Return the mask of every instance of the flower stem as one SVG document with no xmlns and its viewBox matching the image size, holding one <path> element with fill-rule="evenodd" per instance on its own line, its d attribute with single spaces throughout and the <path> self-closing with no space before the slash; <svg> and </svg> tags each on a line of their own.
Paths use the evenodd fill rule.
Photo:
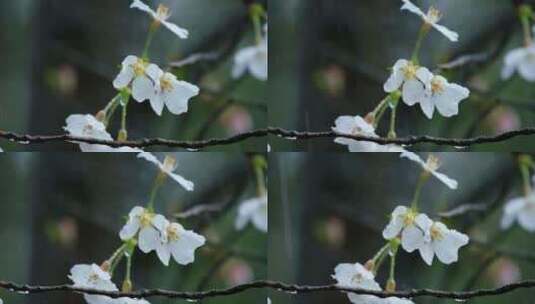
<svg viewBox="0 0 535 304">
<path fill-rule="evenodd" d="M 391 292 L 395 291 L 396 287 L 395 274 L 396 259 L 399 246 L 399 241 L 395 240 L 390 243 L 390 266 L 389 277 L 386 290 L 387 292 Z"/>
<path fill-rule="evenodd" d="M 429 32 L 430 28 L 430 24 L 424 23 L 421 27 L 418 36 L 411 58 L 411 61 L 415 63 L 415 64 L 419 64 L 419 54 L 423 41 Z"/>
<path fill-rule="evenodd" d="M 530 18 L 531 19 L 533 15 L 533 13 L 530 5 L 524 4 L 526 5 L 521 5 L 519 8 L 519 17 L 522 24 L 524 37 L 524 42 L 526 47 L 532 45 L 533 41 Z"/>
<path fill-rule="evenodd" d="M 372 272 L 375 273 L 377 272 L 381 265 L 384 260 L 384 258 L 386 255 L 390 247 L 390 243 L 387 243 L 378 251 L 372 259 L 374 267 L 373 266 Z"/>
<path fill-rule="evenodd" d="M 150 194 L 150 196 L 149 201 L 147 205 L 147 209 L 152 212 L 154 211 L 154 206 L 156 197 L 159 190 L 165 180 L 165 175 L 161 172 L 159 172 L 156 177 L 153 184 Z"/>
<path fill-rule="evenodd" d="M 259 197 L 265 196 L 267 193 L 266 184 L 265 186 L 266 181 L 265 180 L 264 169 L 267 165 L 267 163 L 264 157 L 259 155 L 258 155 L 253 158 L 252 163 L 255 174 L 257 185 L 257 193 Z"/>
<path fill-rule="evenodd" d="M 103 110 L 105 114 L 105 118 L 103 122 L 106 127 L 109 123 L 109 121 L 112 117 L 116 109 L 119 104 L 119 102 L 121 94 L 120 93 L 114 97 L 106 106 Z"/>
<path fill-rule="evenodd" d="M 530 156 L 528 155 L 520 155 L 518 158 L 518 162 L 522 177 L 524 194 L 526 196 L 530 195 L 532 193 L 532 189 L 530 175 L 530 168 L 533 162 Z"/>
<path fill-rule="evenodd" d="M 149 61 L 149 50 L 154 37 L 154 35 L 159 25 L 157 22 L 154 22 L 150 25 L 144 48 L 142 55 L 143 60 Z"/>
<path fill-rule="evenodd" d="M 421 190 L 429 178 L 429 174 L 427 171 L 423 170 L 418 180 L 413 197 L 412 203 L 411 204 L 411 208 L 415 211 L 419 210 L 418 209 L 418 205 L 421 192 Z"/>
<path fill-rule="evenodd" d="M 261 18 L 265 15 L 263 7 L 259 4 L 252 4 L 249 11 L 252 23 L 253 23 L 254 30 L 256 43 L 259 44 L 262 42 L 263 35 L 262 34 L 262 29 Z"/>
<path fill-rule="evenodd" d="M 392 139 L 397 137 L 396 130 L 395 132 L 396 126 L 395 128 L 396 121 L 397 103 L 395 103 L 391 108 L 390 128 L 389 130 L 388 137 Z"/>
<path fill-rule="evenodd" d="M 127 243 L 123 243 L 112 255 L 107 261 L 111 264 L 110 269 L 110 274 L 113 274 L 114 270 L 121 260 L 123 258 L 125 250 L 127 249 L 128 245 Z"/>
</svg>

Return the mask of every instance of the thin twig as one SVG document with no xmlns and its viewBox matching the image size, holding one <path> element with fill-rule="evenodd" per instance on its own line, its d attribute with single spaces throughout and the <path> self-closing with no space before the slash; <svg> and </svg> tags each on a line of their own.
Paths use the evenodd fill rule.
<svg viewBox="0 0 535 304">
<path fill-rule="evenodd" d="M 489 205 L 485 204 L 465 204 L 456 207 L 450 210 L 438 213 L 439 216 L 443 218 L 451 218 L 461 216 L 467 214 L 465 213 L 478 212 L 482 212 L 487 210 Z"/>
<path fill-rule="evenodd" d="M 301 294 L 323 292 L 347 292 L 364 295 L 371 295 L 383 298 L 393 297 L 406 298 L 428 297 L 464 300 L 482 297 L 496 296 L 503 295 L 521 289 L 535 288 L 535 280 L 526 280 L 492 289 L 480 289 L 469 291 L 448 291 L 428 289 L 414 289 L 405 291 L 389 292 L 341 287 L 335 284 L 318 286 L 300 285 L 296 285 L 273 281 L 257 281 L 240 285 L 225 289 L 216 289 L 198 292 L 193 292 L 175 291 L 160 289 L 141 290 L 133 292 L 126 293 L 74 287 L 70 285 L 40 286 L 21 285 L 10 282 L 0 281 L 0 287 L 9 291 L 24 294 L 34 294 L 56 292 L 70 292 L 108 296 L 112 298 L 128 297 L 131 298 L 146 298 L 157 297 L 176 298 L 194 300 L 233 295 L 256 289 L 273 289 L 282 292 L 293 294 Z"/>
<path fill-rule="evenodd" d="M 175 217 L 179 219 L 185 219 L 210 213 L 216 213 L 221 211 L 227 204 L 228 203 L 219 203 L 217 204 L 206 204 L 198 205 L 191 207 L 191 208 L 179 213 L 175 213 Z"/>
</svg>

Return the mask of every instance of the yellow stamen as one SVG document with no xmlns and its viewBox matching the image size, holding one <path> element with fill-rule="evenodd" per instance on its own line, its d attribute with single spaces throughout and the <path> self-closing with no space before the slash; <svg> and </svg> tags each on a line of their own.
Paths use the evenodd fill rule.
<svg viewBox="0 0 535 304">
<path fill-rule="evenodd" d="M 432 225 L 431 230 L 430 228 L 430 233 L 432 240 L 440 240 L 444 237 L 442 233 L 436 226 L 437 225 Z"/>
<path fill-rule="evenodd" d="M 170 241 L 176 241 L 180 239 L 180 235 L 177 228 L 173 226 L 169 226 L 169 228 L 167 230 L 168 237 Z"/>
<path fill-rule="evenodd" d="M 174 170 L 176 165 L 176 160 L 174 157 L 170 156 L 167 155 L 164 160 L 163 165 L 163 170 L 168 171 L 170 172 Z"/>
<path fill-rule="evenodd" d="M 426 164 L 426 165 L 430 171 L 434 171 L 440 168 L 441 164 L 441 162 L 439 158 L 434 155 L 430 154 L 428 158 Z"/>
<path fill-rule="evenodd" d="M 409 62 L 406 67 L 403 68 L 402 71 L 406 80 L 415 79 L 416 77 L 416 73 L 419 67 L 413 63 L 411 62 Z"/>
<path fill-rule="evenodd" d="M 160 84 L 162 91 L 167 92 L 168 92 L 172 91 L 174 87 L 173 84 L 172 80 L 174 80 L 169 75 L 165 74 L 160 79 Z"/>
<path fill-rule="evenodd" d="M 427 14 L 427 18 L 429 23 L 433 23 L 433 24 L 438 22 L 442 19 L 443 15 L 439 10 L 434 7 L 430 7 L 430 8 Z"/>
<path fill-rule="evenodd" d="M 436 77 L 434 77 L 431 82 L 431 89 L 434 94 L 439 94 L 443 93 L 445 89 L 444 87 L 444 83 L 440 78 Z"/>
<path fill-rule="evenodd" d="M 136 63 L 133 64 L 132 67 L 136 76 L 141 76 L 145 74 L 146 63 L 143 59 L 139 58 Z"/>
<path fill-rule="evenodd" d="M 157 9 L 156 13 L 158 18 L 159 19 L 163 21 L 167 20 L 171 15 L 170 10 L 168 7 L 162 4 L 160 4 Z"/>
</svg>

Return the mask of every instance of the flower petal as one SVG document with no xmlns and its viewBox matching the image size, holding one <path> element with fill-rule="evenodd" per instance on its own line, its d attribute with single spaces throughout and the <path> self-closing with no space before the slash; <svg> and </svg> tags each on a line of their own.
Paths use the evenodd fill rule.
<svg viewBox="0 0 535 304">
<path fill-rule="evenodd" d="M 415 79 L 411 79 L 404 82 L 402 89 L 402 96 L 403 100 L 407 105 L 412 106 L 417 103 L 421 102 L 421 101 L 425 96 L 425 88 L 423 84 L 419 81 Z"/>
<path fill-rule="evenodd" d="M 138 244 L 138 246 L 142 252 L 147 253 L 151 252 L 152 250 L 156 250 L 160 244 L 160 234 L 155 228 L 148 226 L 150 227 L 143 227 L 139 233 Z"/>
<path fill-rule="evenodd" d="M 180 27 L 173 23 L 165 21 L 163 21 L 162 24 L 181 39 L 187 39 L 189 35 L 189 34 L 188 30 L 185 29 Z"/>
<path fill-rule="evenodd" d="M 437 23 L 432 23 L 432 26 L 441 33 L 445 36 L 451 41 L 453 42 L 457 42 L 459 38 L 459 34 L 458 33 L 453 31 L 442 25 L 436 24 Z"/>
<path fill-rule="evenodd" d="M 188 101 L 193 97 L 199 95 L 199 88 L 194 85 L 184 81 L 176 81 L 173 85 L 173 89 L 169 92 L 163 93 L 163 98 L 168 109 L 172 114 L 178 115 L 184 113 L 188 111 Z"/>
<path fill-rule="evenodd" d="M 154 85 L 152 81 L 146 76 L 142 75 L 137 77 L 133 80 L 132 87 L 132 95 L 135 100 L 139 102 L 142 102 L 148 99 L 151 99 L 154 94 Z"/>
</svg>

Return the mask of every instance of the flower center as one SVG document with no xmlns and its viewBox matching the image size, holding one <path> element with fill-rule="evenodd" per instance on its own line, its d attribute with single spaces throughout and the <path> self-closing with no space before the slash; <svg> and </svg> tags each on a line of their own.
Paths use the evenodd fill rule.
<svg viewBox="0 0 535 304">
<path fill-rule="evenodd" d="M 351 282 L 354 284 L 360 284 L 362 282 L 363 278 L 362 274 L 358 273 L 356 274 L 352 277 Z"/>
<path fill-rule="evenodd" d="M 157 9 L 156 14 L 158 19 L 162 21 L 163 21 L 167 20 L 170 16 L 170 9 L 166 6 L 162 4 L 160 4 Z"/>
<path fill-rule="evenodd" d="M 180 239 L 180 235 L 177 228 L 170 225 L 168 229 L 167 230 L 167 234 L 170 241 L 177 241 Z"/>
<path fill-rule="evenodd" d="M 152 221 L 153 216 L 152 214 L 148 212 L 145 212 L 141 215 L 140 220 L 141 226 L 144 227 L 150 226 Z"/>
<path fill-rule="evenodd" d="M 409 213 L 406 213 L 403 219 L 404 226 L 408 226 L 413 225 L 414 222 L 417 215 L 415 212 L 411 211 L 407 212 Z"/>
<path fill-rule="evenodd" d="M 98 282 L 99 278 L 99 276 L 95 273 L 91 273 L 88 279 L 89 283 L 92 284 L 96 284 Z"/>
<path fill-rule="evenodd" d="M 143 59 L 139 58 L 136 63 L 134 63 L 132 67 L 136 76 L 141 76 L 145 74 L 145 70 L 146 64 Z"/>
<path fill-rule="evenodd" d="M 434 7 L 430 7 L 430 8 L 427 14 L 427 21 L 430 23 L 434 24 L 438 22 L 442 19 L 443 15 L 439 10 Z"/>
<path fill-rule="evenodd" d="M 439 158 L 431 154 L 428 158 L 426 163 L 426 167 L 431 171 L 434 171 L 440 168 L 441 164 L 441 162 Z"/>
<path fill-rule="evenodd" d="M 411 62 L 409 62 L 402 70 L 404 74 L 405 79 L 409 80 L 417 78 L 416 77 L 416 73 L 418 69 L 418 66 Z"/>
<path fill-rule="evenodd" d="M 430 235 L 432 240 L 439 240 L 443 239 L 443 235 L 441 231 L 435 226 L 437 225 L 432 225 L 430 229 Z"/>
<path fill-rule="evenodd" d="M 94 129 L 92 125 L 88 124 L 84 126 L 83 129 L 83 134 L 90 134 L 92 133 Z"/>
<path fill-rule="evenodd" d="M 167 155 L 164 160 L 163 165 L 163 170 L 169 172 L 173 171 L 175 168 L 176 163 L 176 159 L 174 157 L 170 156 Z"/>
<path fill-rule="evenodd" d="M 431 82 L 431 89 L 434 95 L 435 94 L 440 94 L 444 92 L 444 90 L 445 90 L 443 81 L 439 78 L 438 77 L 434 77 Z"/>
<path fill-rule="evenodd" d="M 160 79 L 160 84 L 162 91 L 167 92 L 168 92 L 172 91 L 174 87 L 173 84 L 172 79 L 169 75 L 165 74 Z"/>
</svg>

